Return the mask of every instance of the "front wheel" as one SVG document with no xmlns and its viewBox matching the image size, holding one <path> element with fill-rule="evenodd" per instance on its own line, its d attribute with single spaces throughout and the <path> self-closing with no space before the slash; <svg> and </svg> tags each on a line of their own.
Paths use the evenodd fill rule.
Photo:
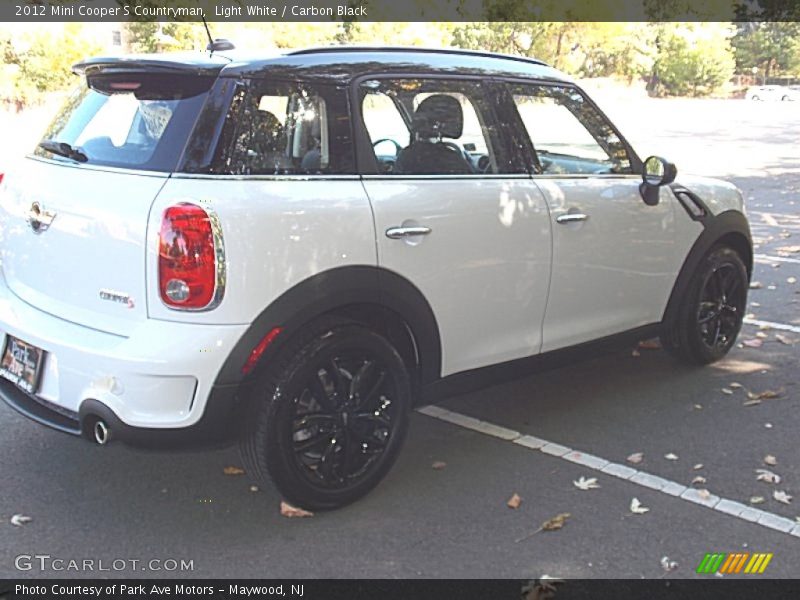
<svg viewBox="0 0 800 600">
<path fill-rule="evenodd" d="M 240 446 L 245 468 L 258 483 L 265 484 L 269 478 L 290 503 L 307 509 L 320 510 L 336 508 L 357 500 L 377 485 L 397 458 L 405 436 L 412 399 L 412 385 L 403 359 L 385 338 L 359 323 L 326 318 L 307 325 L 288 342 L 286 347 L 258 378 L 254 387 L 256 418 Z"/>
<path fill-rule="evenodd" d="M 741 328 L 746 307 L 749 280 L 746 268 L 738 253 L 730 247 L 718 246 L 711 250 L 701 262 L 691 280 L 681 304 L 672 322 L 666 323 L 662 341 L 664 347 L 683 362 L 701 365 L 717 361 L 726 355 L 732 347 Z"/>
</svg>

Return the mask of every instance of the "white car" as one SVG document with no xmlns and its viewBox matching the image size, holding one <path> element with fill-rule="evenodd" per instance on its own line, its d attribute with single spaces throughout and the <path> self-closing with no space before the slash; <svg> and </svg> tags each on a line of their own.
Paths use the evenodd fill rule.
<svg viewBox="0 0 800 600">
<path fill-rule="evenodd" d="M 756 101 L 792 101 L 800 99 L 800 92 L 789 87 L 778 85 L 765 85 L 763 86 L 752 87 L 747 90 L 745 97 L 746 99 Z"/>
<path fill-rule="evenodd" d="M 660 335 L 666 349 L 689 363 L 710 363 L 729 352 L 742 324 L 753 257 L 741 192 L 726 182 L 676 177 L 676 167 L 660 157 L 642 161 L 613 124 L 569 77 L 536 60 L 454 50 L 331 47 L 247 60 L 220 55 L 93 58 L 74 67 L 87 83 L 68 102 L 21 169 L 5 174 L 0 191 L 0 375 L 0 394 L 12 407 L 41 423 L 103 444 L 113 439 L 150 446 L 239 442 L 248 473 L 261 483 L 271 479 L 289 502 L 314 510 L 341 506 L 365 494 L 387 473 L 401 448 L 411 407 L 445 393 L 565 361 L 610 345 Z"/>
</svg>

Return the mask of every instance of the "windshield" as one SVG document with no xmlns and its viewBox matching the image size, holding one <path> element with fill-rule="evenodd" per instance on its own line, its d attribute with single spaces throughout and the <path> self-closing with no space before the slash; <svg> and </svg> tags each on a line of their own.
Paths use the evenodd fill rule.
<svg viewBox="0 0 800 600">
<path fill-rule="evenodd" d="M 74 92 L 54 120 L 34 154 L 56 160 L 75 162 L 75 156 L 85 156 L 85 162 L 90 164 L 156 171 L 173 171 L 214 78 L 171 74 L 117 74 L 112 76 L 96 76 L 88 79 L 88 86 Z M 68 144 L 71 152 L 57 152 L 58 144 Z"/>
</svg>

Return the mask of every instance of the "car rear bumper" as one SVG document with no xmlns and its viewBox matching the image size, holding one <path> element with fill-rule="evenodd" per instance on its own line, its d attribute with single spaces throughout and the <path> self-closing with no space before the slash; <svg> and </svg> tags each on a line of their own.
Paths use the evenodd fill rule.
<svg viewBox="0 0 800 600">
<path fill-rule="evenodd" d="M 114 438 L 142 445 L 170 445 L 173 438 L 177 445 L 205 436 L 219 441 L 230 433 L 229 417 L 233 416 L 237 385 L 215 385 L 215 379 L 228 355 L 247 327 L 178 323 L 146 319 L 127 337 L 102 332 L 69 322 L 34 308 L 13 295 L 0 275 L 0 352 L 4 349 L 9 335 L 45 351 L 40 382 L 35 394 L 29 394 L 7 380 L 0 378 L 0 397 L 15 409 L 36 421 L 68 433 L 88 435 L 93 423 L 102 418 L 110 428 Z"/>
</svg>

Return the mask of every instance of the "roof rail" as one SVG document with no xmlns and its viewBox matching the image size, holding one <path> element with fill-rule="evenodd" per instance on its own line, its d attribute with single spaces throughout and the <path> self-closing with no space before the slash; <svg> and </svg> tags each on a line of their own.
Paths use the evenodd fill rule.
<svg viewBox="0 0 800 600">
<path fill-rule="evenodd" d="M 401 46 L 369 46 L 347 45 L 331 45 L 329 46 L 311 47 L 287 52 L 286 55 L 301 55 L 346 52 L 393 52 L 426 53 L 460 55 L 511 60 L 542 66 L 550 66 L 538 59 L 506 54 L 483 51 L 454 48 L 436 48 Z"/>
</svg>

